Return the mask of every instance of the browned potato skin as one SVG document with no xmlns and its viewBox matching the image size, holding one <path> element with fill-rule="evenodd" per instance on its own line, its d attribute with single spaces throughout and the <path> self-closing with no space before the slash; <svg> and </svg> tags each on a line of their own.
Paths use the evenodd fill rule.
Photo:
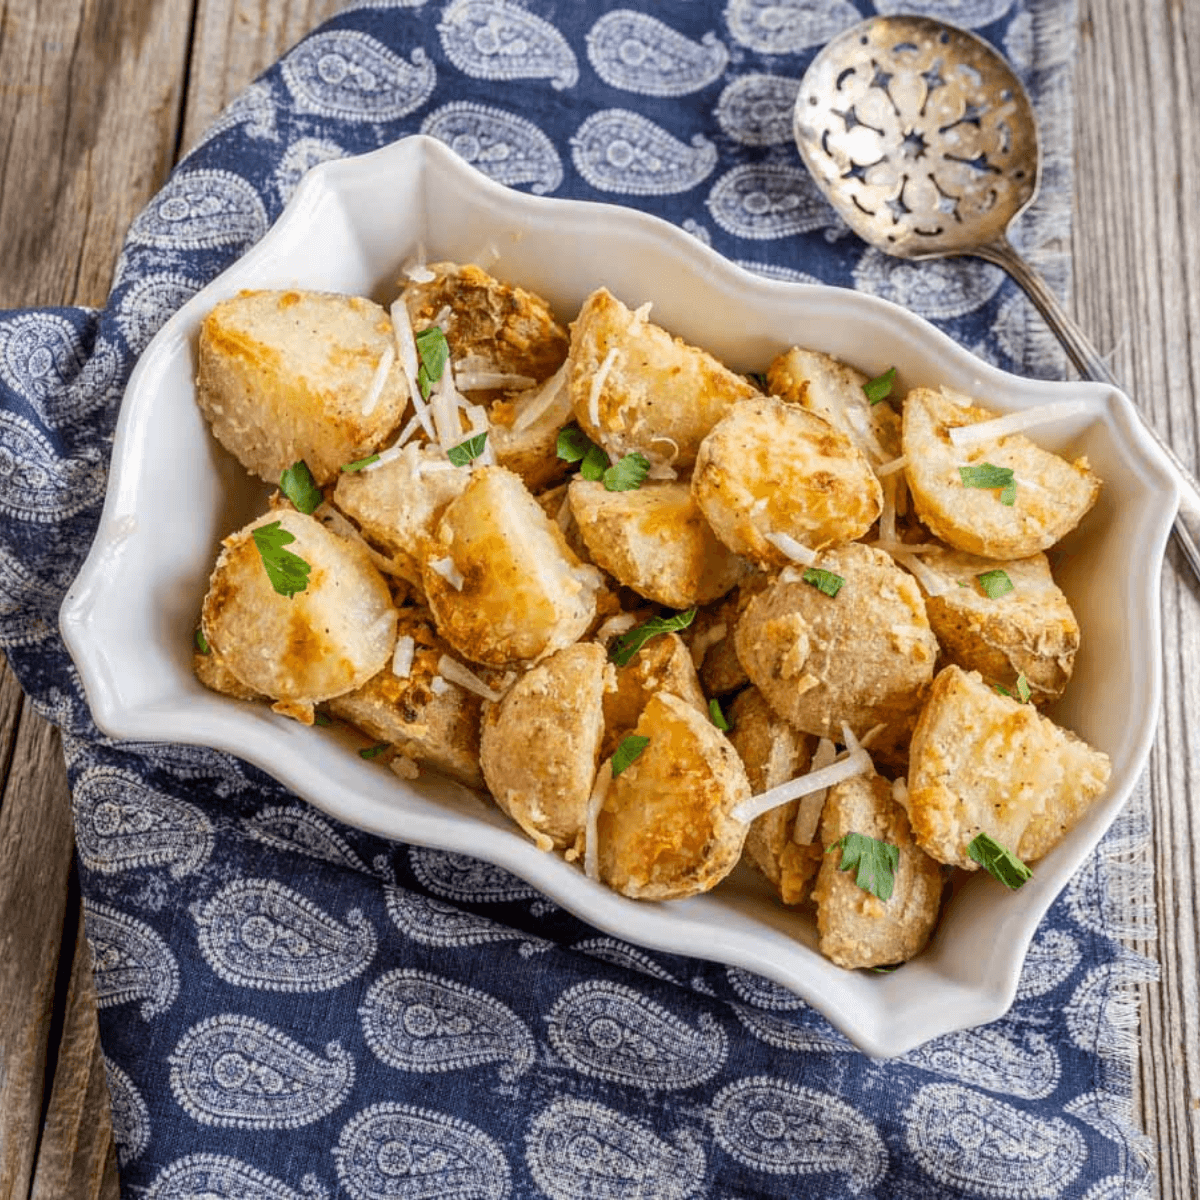
<svg viewBox="0 0 1200 1200">
<path fill-rule="evenodd" d="M 944 595 L 925 598 L 929 621 L 948 660 L 967 670 L 977 670 L 989 685 L 1000 685 L 1015 695 L 1018 674 L 1027 677 L 1033 703 L 1042 704 L 1060 697 L 1070 679 L 1080 639 L 1079 627 L 1067 599 L 1054 582 L 1047 557 L 1040 553 L 1021 560 L 991 560 L 944 548 L 920 556 L 927 567 L 963 586 L 954 586 Z M 996 599 L 988 598 L 977 581 L 981 572 L 1002 568 L 1015 586 L 1012 591 Z"/>
<path fill-rule="evenodd" d="M 609 492 L 602 482 L 576 479 L 569 486 L 571 508 L 591 560 L 622 584 L 654 602 L 679 610 L 714 601 L 734 587 L 747 570 L 747 564 L 727 549 L 712 532 L 685 482 L 646 481 L 639 489 L 623 492 Z"/>
<path fill-rule="evenodd" d="M 1103 791 L 1110 773 L 1109 758 L 1037 712 L 1035 708 L 999 694 L 976 674 L 951 665 L 938 673 L 913 735 L 908 783 L 908 809 L 915 837 L 924 850 L 939 861 L 971 870 L 979 868 L 968 852 L 969 843 L 983 831 L 1027 863 L 1043 857 L 1078 822 L 1094 799 Z"/>
<path fill-rule="evenodd" d="M 690 654 L 678 634 L 672 632 L 656 636 L 645 644 L 624 667 L 613 666 L 611 685 L 604 691 L 603 706 L 605 731 L 600 757 L 608 758 L 623 738 L 634 730 L 649 699 L 660 691 L 670 692 L 700 713 L 707 715 L 707 702 L 699 684 Z"/>
<path fill-rule="evenodd" d="M 814 551 L 864 535 L 882 511 L 882 490 L 867 460 L 846 435 L 816 415 L 775 398 L 762 396 L 736 403 L 701 443 L 692 480 L 692 492 L 717 537 L 732 551 L 765 568 L 782 568 L 792 561 L 765 537 L 766 532 L 786 534 Z"/>
<path fill-rule="evenodd" d="M 427 265 L 436 278 L 424 283 L 405 281 L 403 296 L 414 330 L 426 329 L 445 306 L 452 314 L 443 329 L 456 361 L 473 356 L 489 361 L 497 372 L 525 375 L 540 381 L 552 375 L 565 360 L 569 345 L 567 330 L 556 321 L 546 301 L 532 292 L 500 282 L 476 265 L 459 265 L 444 262 Z"/>
<path fill-rule="evenodd" d="M 588 297 L 571 327 L 570 392 L 575 418 L 591 439 L 617 458 L 638 449 L 653 461 L 669 461 L 681 473 L 694 463 L 701 440 L 735 400 L 759 394 L 745 378 L 730 371 L 711 355 L 678 339 L 650 321 L 635 321 L 634 313 L 602 287 Z M 592 423 L 589 403 L 593 379 L 611 349 L 618 350 L 598 399 L 599 425 Z"/>
<path fill-rule="evenodd" d="M 833 599 L 801 580 L 800 573 L 786 571 L 749 601 L 736 626 L 735 647 L 748 675 L 780 716 L 804 732 L 840 741 L 843 721 L 860 737 L 879 722 L 890 725 L 904 722 L 920 704 L 933 672 L 938 649 L 917 584 L 884 553 L 858 542 L 824 552 L 819 565 L 846 580 Z"/>
<path fill-rule="evenodd" d="M 775 715 L 759 690 L 751 686 L 736 697 L 726 714 L 733 728 L 728 736 L 744 765 L 753 795 L 759 795 L 808 771 L 817 740 L 796 730 Z M 807 897 L 821 858 L 821 846 L 796 844 L 793 835 L 799 803 L 797 799 L 761 815 L 752 821 L 742 853 L 770 882 L 784 904 L 801 904 Z"/>
<path fill-rule="evenodd" d="M 211 648 L 208 653 L 197 652 L 193 654 L 193 670 L 199 681 L 211 690 L 240 700 L 251 701 L 261 701 L 271 699 L 265 694 L 247 686 L 228 667 L 223 656 Z"/>
<path fill-rule="evenodd" d="M 430 688 L 442 656 L 454 652 L 436 633 L 428 611 L 418 608 L 401 609 L 397 635 L 414 637 L 414 660 L 408 678 L 397 678 L 389 663 L 358 689 L 328 702 L 331 714 L 354 725 L 377 742 L 386 742 L 415 763 L 427 765 L 471 788 L 482 789 L 485 783 L 479 764 L 481 698 L 453 684 L 439 695 Z M 485 670 L 479 674 L 491 685 L 500 681 Z"/>
<path fill-rule="evenodd" d="M 602 698 L 607 660 L 604 648 L 594 643 L 580 643 L 560 650 L 522 676 L 497 704 L 488 705 L 483 720 L 480 757 L 484 777 L 497 805 L 544 849 L 573 847 L 584 831 L 588 801 L 596 774 L 603 723 Z"/>
<path fill-rule="evenodd" d="M 395 342 L 389 315 L 378 305 L 364 298 L 309 292 L 245 291 L 216 305 L 201 324 L 198 352 L 197 403 L 212 425 L 215 436 L 249 471 L 275 484 L 284 469 L 303 458 L 319 486 L 334 480 L 343 464 L 360 459 L 377 448 L 401 420 L 410 398 L 401 368 L 394 365 L 372 414 L 365 416 L 362 409 L 381 357 Z"/>
<path fill-rule="evenodd" d="M 915 389 L 908 394 L 904 408 L 903 449 L 907 461 L 906 477 L 916 511 L 931 531 L 954 548 L 992 559 L 1021 559 L 1050 548 L 1075 527 L 1099 497 L 1100 483 L 1083 457 L 1072 464 L 1017 434 L 959 449 L 951 444 L 947 430 L 992 419 L 996 414 L 962 397 L 928 389 Z M 965 487 L 958 466 L 984 464 L 1012 468 L 1017 487 L 1014 505 L 1001 504 L 998 490 Z M 1022 480 L 1035 481 L 1038 486 L 1022 486 Z"/>
<path fill-rule="evenodd" d="M 848 779 L 830 789 L 822 815 L 821 843 L 828 848 L 851 832 L 889 842 L 899 849 L 899 866 L 895 873 L 893 895 L 886 902 L 856 885 L 855 870 L 841 871 L 839 850 L 823 856 L 813 894 L 817 907 L 819 949 L 828 959 L 845 968 L 865 968 L 907 962 L 925 947 L 936 923 L 942 895 L 941 867 L 915 844 L 905 810 L 893 800 L 891 783 L 876 774 Z"/>
<path fill-rule="evenodd" d="M 661 691 L 647 703 L 636 732 L 651 739 L 640 757 L 612 781 L 597 821 L 599 870 L 602 880 L 621 894 L 634 898 L 663 900 L 687 897 L 710 890 L 734 868 L 740 856 L 747 826 L 730 815 L 734 807 L 749 797 L 749 786 L 742 763 L 726 738 L 709 720 L 676 696 Z"/>
</svg>

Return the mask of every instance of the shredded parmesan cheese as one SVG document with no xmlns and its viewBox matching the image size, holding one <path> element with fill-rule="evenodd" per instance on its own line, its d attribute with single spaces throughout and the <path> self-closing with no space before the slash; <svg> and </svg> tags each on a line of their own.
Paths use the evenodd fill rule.
<svg viewBox="0 0 1200 1200">
<path fill-rule="evenodd" d="M 446 556 L 441 558 L 429 560 L 429 567 L 444 578 L 456 590 L 461 591 L 465 579 L 450 556 Z"/>
<path fill-rule="evenodd" d="M 388 764 L 391 770 L 401 778 L 407 780 L 414 780 L 420 777 L 420 771 L 416 762 L 407 756 L 397 755 Z"/>
<path fill-rule="evenodd" d="M 875 473 L 878 479 L 882 479 L 907 467 L 907 457 L 903 455 L 881 464 L 875 467 Z"/>
<path fill-rule="evenodd" d="M 430 688 L 433 693 L 440 696 L 445 694 L 451 690 L 452 684 L 440 675 L 434 675 L 430 682 Z"/>
<path fill-rule="evenodd" d="M 419 364 L 415 338 L 407 308 L 403 298 L 399 298 L 389 307 L 400 365 L 407 381 L 415 413 L 426 433 L 430 438 L 434 437 L 434 430 L 429 418 L 427 408 L 418 383 Z"/>
<path fill-rule="evenodd" d="M 769 531 L 763 535 L 766 540 L 787 557 L 805 566 L 814 566 L 818 560 L 817 553 L 808 548 L 786 533 Z"/>
<path fill-rule="evenodd" d="M 890 552 L 894 560 L 912 573 L 928 596 L 933 597 L 945 595 L 952 590 L 952 583 L 922 562 L 918 556 L 906 550 L 893 549 Z"/>
<path fill-rule="evenodd" d="M 433 402 L 431 407 L 437 439 L 444 452 L 461 442 L 463 432 L 458 415 L 458 409 L 466 407 L 466 402 L 459 392 L 456 386 L 451 365 L 447 361 L 440 378 L 435 385 Z"/>
<path fill-rule="evenodd" d="M 528 390 L 536 384 L 536 379 L 526 375 L 493 371 L 473 370 L 461 370 L 461 363 L 457 379 L 457 385 L 461 391 L 496 390 L 500 389 L 515 390 Z"/>
<path fill-rule="evenodd" d="M 405 679 L 410 677 L 415 654 L 415 641 L 411 635 L 403 635 L 397 639 L 392 658 L 392 671 L 396 677 Z"/>
<path fill-rule="evenodd" d="M 600 366 L 593 377 L 589 394 L 588 406 L 589 418 L 594 429 L 600 430 L 599 400 L 608 375 L 616 359 L 618 351 L 615 347 L 608 351 Z"/>
<path fill-rule="evenodd" d="M 323 502 L 312 514 L 334 534 L 356 544 L 366 552 L 377 569 L 386 574 L 396 576 L 401 576 L 392 560 L 374 549 L 362 536 L 358 529 L 338 510 Z"/>
<path fill-rule="evenodd" d="M 734 819 L 748 823 L 764 813 L 798 798 L 835 785 L 846 779 L 865 773 L 871 769 L 871 760 L 866 751 L 859 747 L 851 752 L 847 757 L 827 767 L 810 772 L 750 799 L 735 807 L 730 813 Z"/>
<path fill-rule="evenodd" d="M 721 642 L 727 636 L 728 630 L 726 622 L 720 620 L 693 638 L 691 646 L 691 655 L 694 666 L 699 669 L 710 649 Z"/>
<path fill-rule="evenodd" d="M 517 403 L 515 415 L 512 424 L 513 431 L 520 431 L 532 425 L 548 410 L 556 403 L 567 382 L 568 363 L 564 362 L 562 366 L 539 387 L 521 398 Z"/>
<path fill-rule="evenodd" d="M 1087 405 L 1082 401 L 1069 401 L 1038 406 L 974 424 L 950 428 L 948 432 L 952 444 L 959 448 L 984 442 L 993 441 L 1038 425 L 1087 413 Z"/>
<path fill-rule="evenodd" d="M 611 760 L 607 760 L 598 771 L 592 791 L 587 804 L 585 824 L 585 844 L 584 867 L 586 877 L 599 882 L 598 855 L 598 817 L 604 803 L 612 778 Z"/>
<path fill-rule="evenodd" d="M 894 542 L 898 541 L 896 529 L 895 478 L 888 478 L 882 483 L 883 505 L 879 519 L 879 539 L 883 541 Z"/>
<path fill-rule="evenodd" d="M 635 613 L 621 613 L 605 620 L 597 630 L 595 636 L 596 640 L 606 647 L 610 640 L 627 632 L 640 622 Z"/>
<path fill-rule="evenodd" d="M 402 456 L 405 448 L 398 439 L 395 444 L 379 452 L 373 461 L 362 467 L 361 471 L 365 473 L 377 470 Z"/>
<path fill-rule="evenodd" d="M 653 305 L 651 301 L 647 301 L 637 308 L 633 313 L 627 331 L 631 335 L 636 335 L 647 322 Z"/>
<path fill-rule="evenodd" d="M 494 690 L 475 674 L 460 663 L 446 655 L 441 655 L 438 664 L 438 672 L 442 677 L 487 700 L 497 702 L 502 699 L 501 693 Z"/>
<path fill-rule="evenodd" d="M 816 841 L 819 829 L 819 824 L 828 790 L 827 788 L 822 788 L 801 798 L 797 811 L 793 832 L 793 842 L 799 845 L 808 845 Z M 809 768 L 814 771 L 824 769 L 832 765 L 838 757 L 835 745 L 830 739 L 821 737 Z"/>
<path fill-rule="evenodd" d="M 570 506 L 569 495 L 565 493 L 556 513 L 555 520 L 557 525 L 564 535 L 568 533 L 572 519 L 573 513 Z"/>
<path fill-rule="evenodd" d="M 892 555 L 896 553 L 921 554 L 938 550 L 943 548 L 935 543 L 907 543 L 900 541 L 885 541 L 880 539 L 864 543 L 872 548 Z"/>
<path fill-rule="evenodd" d="M 908 812 L 909 794 L 905 777 L 899 777 L 892 782 L 892 792 L 893 800 Z"/>
<path fill-rule="evenodd" d="M 385 387 L 388 375 L 395 361 L 396 355 L 395 348 L 389 344 L 384 350 L 377 365 L 370 387 L 362 405 L 362 416 L 370 416 L 376 407 Z"/>
</svg>

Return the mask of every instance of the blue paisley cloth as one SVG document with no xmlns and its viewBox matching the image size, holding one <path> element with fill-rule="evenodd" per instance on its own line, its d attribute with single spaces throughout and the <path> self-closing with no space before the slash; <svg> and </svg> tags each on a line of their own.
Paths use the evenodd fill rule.
<svg viewBox="0 0 1200 1200">
<path fill-rule="evenodd" d="M 131 227 L 106 307 L 0 313 L 0 644 L 35 706 L 63 731 L 124 1196 L 145 1200 L 369 1200 L 807 1198 L 1101 1200 L 1150 1195 L 1149 1154 L 1129 1112 L 1138 984 L 1156 968 L 1121 943 L 1149 930 L 1135 856 L 1147 830 L 1138 798 L 1050 912 L 1032 946 L 1014 1009 L 989 1027 L 943 1037 L 891 1062 L 868 1059 L 790 992 L 739 969 L 642 950 L 592 929 L 501 869 L 453 854 L 395 844 L 337 825 L 234 757 L 198 748 L 114 743 L 96 730 L 56 626 L 57 609 L 96 529 L 118 403 L 135 359 L 168 316 L 266 231 L 309 167 L 420 131 L 438 137 L 498 182 L 536 192 L 633 205 L 677 223 L 733 260 L 778 279 L 833 282 L 887 296 L 926 316 L 981 356 L 1024 374 L 1059 374 L 1062 362 L 1026 302 L 995 268 L 973 261 L 906 265 L 865 248 L 820 198 L 790 143 L 789 114 L 801 73 L 822 43 L 872 11 L 914 10 L 975 29 L 1017 65 L 1037 105 L 1047 142 L 1044 190 L 1016 238 L 1060 290 L 1067 287 L 1074 0 L 875 0 L 617 0 L 367 0 L 315 31 L 230 105 Z"/>
</svg>

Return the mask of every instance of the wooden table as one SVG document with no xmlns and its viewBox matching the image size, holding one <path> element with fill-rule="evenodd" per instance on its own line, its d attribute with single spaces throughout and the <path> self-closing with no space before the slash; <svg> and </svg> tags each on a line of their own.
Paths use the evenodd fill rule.
<svg viewBox="0 0 1200 1200">
<path fill-rule="evenodd" d="M 341 0 L 0 0 L 0 307 L 104 303 L 121 240 L 130 221 L 224 104 L 304 33 L 341 7 Z M 1081 0 L 1075 131 L 1074 311 L 1124 382 L 1186 462 L 1200 463 L 1200 98 L 1200 5 L 1191 0 Z M 77 1200 L 119 1194 L 93 996 L 74 871 L 67 790 L 58 734 L 35 715 L 6 666 L 0 663 L 0 1182 L 0 1199 Z M 1138 947 L 1161 962 L 1162 982 L 1142 989 L 1140 1069 L 1135 1077 L 1135 1111 L 1155 1142 L 1162 1198 L 1192 1200 L 1200 1193 L 1200 845 L 1192 837 L 1200 778 L 1200 730 L 1185 719 L 1200 714 L 1200 589 L 1176 572 L 1174 550 L 1163 578 L 1166 700 L 1150 766 L 1158 940 Z"/>
</svg>

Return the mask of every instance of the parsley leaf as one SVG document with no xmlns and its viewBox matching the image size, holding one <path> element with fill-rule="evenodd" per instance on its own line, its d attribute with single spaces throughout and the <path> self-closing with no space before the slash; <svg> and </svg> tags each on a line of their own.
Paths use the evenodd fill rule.
<svg viewBox="0 0 1200 1200">
<path fill-rule="evenodd" d="M 305 461 L 301 459 L 284 470 L 280 476 L 279 487 L 281 491 L 300 512 L 310 516 L 322 502 L 323 497 Z"/>
<path fill-rule="evenodd" d="M 890 899 L 894 886 L 894 874 L 899 865 L 899 848 L 893 844 L 851 831 L 827 848 L 826 854 L 841 848 L 840 870 L 848 871 L 857 867 L 855 882 L 860 887 L 884 901 Z"/>
<path fill-rule="evenodd" d="M 894 365 L 885 372 L 862 385 L 862 389 L 872 407 L 891 395 L 896 376 L 896 369 Z"/>
<path fill-rule="evenodd" d="M 333 724 L 332 720 L 327 714 L 317 711 L 314 715 L 314 724 L 319 727 L 329 727 Z"/>
<path fill-rule="evenodd" d="M 1015 590 L 1009 575 L 1002 569 L 995 569 L 978 574 L 976 578 L 985 594 L 989 599 L 997 599 Z"/>
<path fill-rule="evenodd" d="M 380 742 L 372 746 L 358 750 L 359 756 L 365 759 L 373 759 L 389 748 L 389 743 L 385 742 Z"/>
<path fill-rule="evenodd" d="M 1022 703 L 1028 702 L 1031 695 L 1031 690 L 1027 679 L 1024 673 L 1019 673 L 1016 682 L 1016 695 L 1001 685 L 995 685 L 995 690 L 1004 695 L 1017 700 Z"/>
<path fill-rule="evenodd" d="M 582 461 L 580 473 L 582 478 L 591 481 L 598 481 L 604 478 L 605 473 L 609 468 L 609 457 L 602 448 L 592 443 L 588 449 Z"/>
<path fill-rule="evenodd" d="M 612 775 L 614 778 L 630 766 L 643 752 L 650 742 L 649 738 L 641 735 L 631 734 L 626 737 L 619 743 L 612 757 L 611 764 Z"/>
<path fill-rule="evenodd" d="M 488 432 L 484 431 L 447 450 L 447 456 L 452 464 L 456 466 L 464 466 L 483 453 L 487 440 Z"/>
<path fill-rule="evenodd" d="M 692 622 L 697 611 L 695 607 L 670 617 L 655 617 L 617 637 L 609 648 L 609 658 L 619 666 L 626 666 L 637 652 L 650 640 L 659 634 L 678 631 L 689 626 Z"/>
<path fill-rule="evenodd" d="M 824 594 L 835 598 L 845 581 L 844 577 L 819 568 L 811 567 L 805 570 L 801 577 L 803 581 L 815 587 Z"/>
<path fill-rule="evenodd" d="M 211 652 L 211 648 L 203 632 L 202 628 L 196 627 L 194 634 L 194 641 L 197 651 L 203 655 L 209 655 Z"/>
<path fill-rule="evenodd" d="M 718 698 L 715 697 L 710 700 L 708 705 L 710 718 L 713 724 L 719 729 L 724 732 L 730 731 L 731 727 L 730 723 L 723 713 Z"/>
<path fill-rule="evenodd" d="M 1010 507 L 1014 505 L 1016 496 L 1016 487 L 1015 482 L 1007 485 L 1000 492 L 999 499 L 1002 504 Z"/>
<path fill-rule="evenodd" d="M 252 537 L 270 581 L 277 593 L 289 597 L 306 589 L 311 568 L 307 562 L 284 547 L 296 540 L 294 535 L 282 528 L 279 520 L 252 530 Z"/>
<path fill-rule="evenodd" d="M 761 392 L 769 394 L 769 384 L 766 374 L 761 372 L 752 372 L 747 375 L 748 380 L 754 384 Z"/>
<path fill-rule="evenodd" d="M 373 454 L 366 457 L 344 465 L 340 468 L 343 473 L 355 473 L 376 462 L 379 460 L 379 454 Z"/>
<path fill-rule="evenodd" d="M 575 463 L 583 459 L 593 444 L 580 427 L 576 424 L 569 424 L 559 431 L 556 441 L 556 449 L 557 457 L 569 463 Z"/>
<path fill-rule="evenodd" d="M 443 332 L 439 326 L 433 325 L 415 335 L 415 342 L 420 361 L 418 371 L 418 385 L 425 400 L 430 396 L 431 384 L 440 380 L 449 357 L 449 347 Z"/>
<path fill-rule="evenodd" d="M 986 834 L 981 832 L 968 846 L 968 853 L 971 859 L 978 863 L 995 878 L 1011 890 L 1016 890 L 1032 877 L 1032 871 L 1013 853 Z"/>
<path fill-rule="evenodd" d="M 603 480 L 606 490 L 614 492 L 637 490 L 644 480 L 650 468 L 650 463 L 641 453 L 635 451 L 623 457 L 614 465 L 603 471 Z"/>
<path fill-rule="evenodd" d="M 960 466 L 959 471 L 962 482 L 965 487 L 984 489 L 1002 489 L 1000 498 L 1001 502 L 1011 506 L 1015 498 L 1015 482 L 1012 468 L 999 467 L 986 462 L 977 466 Z"/>
</svg>

